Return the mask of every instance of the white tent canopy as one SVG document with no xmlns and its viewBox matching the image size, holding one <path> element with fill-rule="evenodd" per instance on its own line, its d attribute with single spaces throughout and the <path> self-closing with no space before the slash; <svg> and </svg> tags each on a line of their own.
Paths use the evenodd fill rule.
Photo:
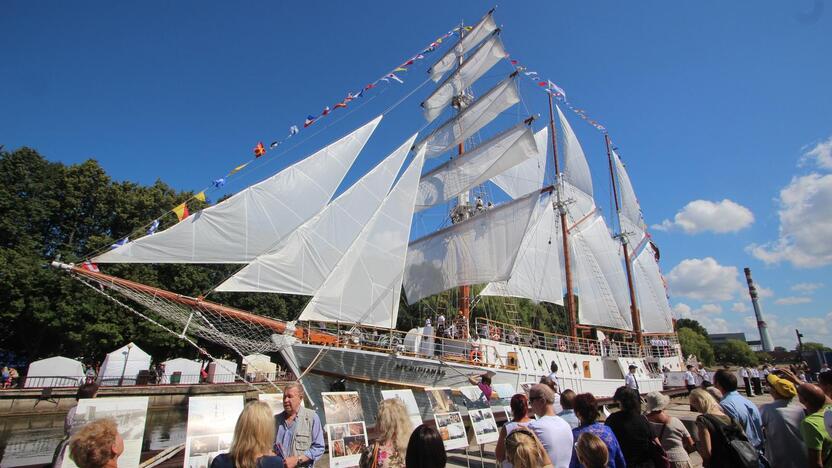
<svg viewBox="0 0 832 468">
<path fill-rule="evenodd" d="M 76 386 L 83 382 L 84 378 L 84 372 L 82 363 L 66 357 L 58 356 L 48 358 L 32 362 L 29 366 L 24 386 L 25 388 L 42 387 L 71 387 Z"/>
<path fill-rule="evenodd" d="M 271 361 L 269 356 L 262 354 L 252 354 L 244 357 L 243 361 L 246 366 L 246 377 L 252 376 L 255 380 L 268 379 L 275 379 L 277 374 L 277 365 Z"/>
<path fill-rule="evenodd" d="M 209 364 L 208 369 L 208 383 L 231 383 L 235 381 L 237 370 L 237 362 L 222 359 L 218 359 Z"/>
<path fill-rule="evenodd" d="M 107 354 L 99 372 L 99 378 L 102 385 L 117 386 L 122 379 L 124 385 L 131 385 L 135 384 L 139 371 L 149 369 L 152 357 L 132 342 L 114 351 Z"/>
<path fill-rule="evenodd" d="M 202 363 L 198 361 L 182 358 L 176 358 L 163 362 L 164 368 L 164 373 L 161 383 L 168 384 L 174 383 L 187 384 L 195 384 L 200 382 L 200 375 L 202 368 Z M 178 378 L 174 377 L 177 372 L 179 374 Z"/>
</svg>

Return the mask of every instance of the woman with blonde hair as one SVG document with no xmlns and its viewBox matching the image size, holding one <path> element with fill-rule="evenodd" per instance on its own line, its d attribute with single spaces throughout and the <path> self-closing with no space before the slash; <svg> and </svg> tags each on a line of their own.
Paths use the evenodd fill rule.
<svg viewBox="0 0 832 468">
<path fill-rule="evenodd" d="M 590 432 L 583 432 L 579 436 L 575 445 L 575 449 L 580 465 L 586 468 L 607 468 L 609 461 L 609 455 L 607 447 L 603 440 L 596 435 Z"/>
<path fill-rule="evenodd" d="M 101 419 L 86 424 L 72 436 L 69 442 L 69 451 L 70 457 L 79 468 L 114 468 L 118 466 L 117 459 L 124 451 L 124 441 L 118 432 L 116 422 L 111 419 Z"/>
<path fill-rule="evenodd" d="M 404 403 L 397 398 L 384 400 L 380 403 L 377 415 L 375 428 L 378 436 L 374 443 L 367 447 L 362 454 L 359 465 L 363 468 L 373 467 L 388 468 L 395 468 L 404 467 L 408 444 L 413 428 Z"/>
<path fill-rule="evenodd" d="M 736 466 L 734 459 L 734 451 L 722 434 L 728 431 L 733 431 L 745 437 L 742 427 L 725 414 L 716 400 L 709 392 L 701 388 L 697 388 L 690 392 L 689 401 L 691 410 L 701 414 L 696 418 L 696 424 L 698 435 L 697 450 L 701 456 L 704 468 L 731 467 Z"/>
<path fill-rule="evenodd" d="M 275 420 L 271 409 L 265 402 L 255 401 L 246 405 L 236 423 L 229 453 L 219 455 L 211 462 L 211 468 L 283 468 L 284 464 L 283 457 L 275 455 L 273 451 L 275 440 Z"/>
<path fill-rule="evenodd" d="M 508 461 L 516 468 L 553 468 L 553 465 L 545 449 L 535 434 L 528 428 L 521 426 L 515 429 L 506 437 L 505 442 L 506 453 Z"/>
</svg>

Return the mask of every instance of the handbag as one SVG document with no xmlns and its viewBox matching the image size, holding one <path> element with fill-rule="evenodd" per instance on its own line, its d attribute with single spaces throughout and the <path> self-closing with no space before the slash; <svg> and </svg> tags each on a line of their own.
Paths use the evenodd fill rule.
<svg viewBox="0 0 832 468">
<path fill-rule="evenodd" d="M 671 463 L 667 454 L 660 442 L 660 438 L 666 426 L 663 426 L 662 431 L 658 437 L 653 437 L 648 441 L 648 450 L 650 458 L 655 468 L 671 468 Z M 648 432 L 652 437 L 652 431 L 650 429 L 650 424 L 646 417 L 642 416 L 643 420 L 647 426 Z"/>
</svg>

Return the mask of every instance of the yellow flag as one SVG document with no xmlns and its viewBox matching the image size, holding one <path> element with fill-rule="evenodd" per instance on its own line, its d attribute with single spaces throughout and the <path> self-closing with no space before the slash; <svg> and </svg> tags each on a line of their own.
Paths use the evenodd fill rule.
<svg viewBox="0 0 832 468">
<path fill-rule="evenodd" d="M 407 71 L 407 69 L 405 68 L 400 67 L 398 68 L 397 68 L 393 71 L 396 72 Z"/>
<path fill-rule="evenodd" d="M 200 201 L 205 202 L 206 200 L 205 192 L 203 191 L 194 196 L 194 198 Z"/>
<path fill-rule="evenodd" d="M 173 208 L 173 212 L 177 215 L 179 221 L 181 221 L 189 216 L 188 208 L 187 207 L 186 203 L 183 203 Z"/>
<path fill-rule="evenodd" d="M 249 164 L 247 163 L 245 163 L 234 168 L 228 175 L 230 175 L 234 174 L 238 172 L 244 168 Z"/>
</svg>

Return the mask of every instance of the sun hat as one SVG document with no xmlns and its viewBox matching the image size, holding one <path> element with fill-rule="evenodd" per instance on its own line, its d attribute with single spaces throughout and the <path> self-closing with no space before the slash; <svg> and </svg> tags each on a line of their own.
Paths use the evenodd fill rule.
<svg viewBox="0 0 832 468">
<path fill-rule="evenodd" d="M 655 412 L 660 411 L 664 409 L 668 406 L 670 402 L 670 398 L 666 395 L 659 392 L 650 392 L 645 396 L 646 406 L 648 412 Z"/>
</svg>

